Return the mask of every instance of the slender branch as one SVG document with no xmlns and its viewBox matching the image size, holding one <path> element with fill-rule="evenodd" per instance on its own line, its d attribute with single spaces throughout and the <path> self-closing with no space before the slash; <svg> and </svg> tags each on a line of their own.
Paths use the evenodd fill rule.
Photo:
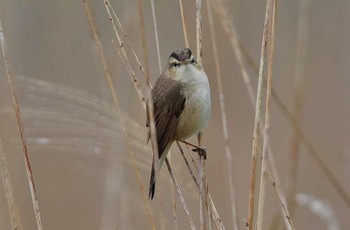
<svg viewBox="0 0 350 230">
<path fill-rule="evenodd" d="M 199 166 L 200 164 L 199 172 L 199 176 L 200 182 L 199 189 L 200 197 L 199 201 L 200 209 L 200 228 L 201 230 L 205 230 L 206 228 L 206 224 L 205 205 L 206 201 L 205 182 L 205 160 L 203 154 L 198 154 L 200 155 L 199 160 Z M 201 61 L 202 55 L 202 14 L 201 16 L 202 1 L 200 0 L 196 0 L 196 34 L 197 56 L 197 61 L 202 64 L 202 59 Z M 198 139 L 199 144 L 200 146 L 200 135 Z"/>
<path fill-rule="evenodd" d="M 116 114 L 123 132 L 122 132 L 125 139 L 126 139 L 128 151 L 127 152 L 131 160 L 132 166 L 134 170 L 138 183 L 140 190 L 141 196 L 143 199 L 144 205 L 147 211 L 149 221 L 153 229 L 155 229 L 155 224 L 153 214 L 149 206 L 149 204 L 145 195 L 144 189 L 140 172 L 137 165 L 135 156 L 132 148 L 130 139 L 128 135 L 121 115 L 121 111 L 118 98 L 116 93 L 114 89 L 112 78 L 109 71 L 103 50 L 99 37 L 97 33 L 94 21 L 92 17 L 91 11 L 87 1 L 85 1 L 84 4 L 87 15 L 92 32 L 93 33 L 97 48 L 99 52 L 100 59 L 104 69 L 105 74 L 105 78 L 107 81 L 112 96 L 116 111 Z M 106 9 L 108 9 L 108 4 L 109 3 L 105 2 Z M 110 12 L 107 10 L 109 13 L 110 19 L 111 17 Z M 143 101 L 145 100 L 140 100 Z"/>
<path fill-rule="evenodd" d="M 24 160 L 26 171 L 28 181 L 33 205 L 36 222 L 38 230 L 42 230 L 43 228 L 42 220 L 40 212 L 34 180 L 31 165 L 25 137 L 23 125 L 20 111 L 17 97 L 14 85 L 12 73 L 12 69 L 9 61 L 6 47 L 5 38 L 3 32 L 3 28 L 0 20 L 0 41 L 2 49 L 7 78 L 9 86 L 11 92 L 11 96 L 13 107 L 15 111 L 16 116 L 16 120 L 19 131 L 22 149 L 24 156 Z"/>
<path fill-rule="evenodd" d="M 149 87 L 151 87 L 150 78 L 150 74 L 148 56 L 148 51 L 146 43 L 146 39 L 144 18 L 143 9 L 142 0 L 138 0 L 138 8 L 139 16 L 141 31 L 141 38 L 143 51 L 145 67 L 145 72 L 146 74 L 145 79 Z"/>
<path fill-rule="evenodd" d="M 6 157 L 4 151 L 2 141 L 0 137 L 0 172 L 5 192 L 7 202 L 9 209 L 12 230 L 17 230 L 22 229 L 21 226 L 21 221 L 19 217 L 16 212 L 16 207 L 14 199 L 13 191 L 8 169 Z"/>
<path fill-rule="evenodd" d="M 308 26 L 308 10 L 309 0 L 303 0 L 299 2 L 299 11 L 297 33 L 297 38 L 296 61 L 294 79 L 294 106 L 293 115 L 297 126 L 300 127 L 302 120 L 302 114 L 303 98 L 305 75 L 306 51 L 307 36 Z M 299 162 L 300 135 L 297 129 L 293 127 L 293 135 L 291 139 L 290 146 L 290 164 L 289 175 L 287 179 L 289 204 L 295 199 L 296 193 L 297 177 L 297 173 Z"/>
<path fill-rule="evenodd" d="M 189 48 L 189 44 L 187 30 L 186 19 L 184 14 L 183 5 L 183 0 L 179 0 L 180 9 L 182 22 L 183 31 L 184 35 L 185 45 L 188 49 Z"/>
<path fill-rule="evenodd" d="M 260 177 L 259 200 L 257 218 L 257 230 L 263 230 L 264 213 L 266 194 L 265 195 L 266 189 L 266 184 L 268 169 L 268 157 L 269 159 L 268 145 L 270 137 L 271 107 L 271 99 L 272 81 L 273 61 L 275 38 L 275 19 L 276 11 L 275 13 L 276 5 L 276 0 L 273 0 L 271 4 L 272 4 L 272 12 L 270 16 L 269 15 L 271 21 L 269 24 L 269 29 L 268 56 L 267 84 L 266 102 L 265 109 L 265 120 L 264 135 L 262 159 L 262 164 Z"/>
<path fill-rule="evenodd" d="M 260 129 L 261 111 L 262 92 L 263 82 L 263 78 L 265 62 L 265 55 L 267 39 L 267 34 L 271 8 L 271 0 L 267 0 L 265 17 L 263 31 L 263 36 L 262 41 L 260 61 L 259 76 L 256 103 L 255 115 L 254 130 L 253 134 L 252 151 L 251 167 L 250 180 L 250 184 L 249 201 L 247 227 L 250 229 L 254 229 L 253 220 L 254 212 L 255 190 L 256 173 L 257 161 L 257 154 L 259 142 L 258 140 L 259 136 Z"/>
<path fill-rule="evenodd" d="M 131 43 L 126 32 L 125 31 L 114 9 L 109 1 L 110 0 L 106 0 L 107 4 L 109 7 L 116 21 L 118 26 L 122 32 L 124 37 L 127 42 L 128 45 L 131 50 L 136 61 L 138 65 L 138 67 L 142 72 L 144 76 L 146 83 L 148 87 L 152 88 L 151 83 L 150 84 L 148 73 L 146 74 L 136 53 L 135 50 L 131 44 Z M 124 46 L 122 42 L 118 40 L 121 46 L 123 46 Z M 119 38 L 119 36 L 116 37 Z M 130 63 L 129 66 L 131 66 Z M 117 31 L 116 33 L 118 33 Z M 124 47 L 120 47 L 122 48 Z"/>
<path fill-rule="evenodd" d="M 225 230 L 225 228 L 218 213 L 214 203 L 209 192 L 208 191 L 209 208 L 213 217 L 213 219 L 217 229 L 221 230 Z M 191 167 L 187 159 L 184 154 L 183 150 L 180 145 L 178 141 L 177 143 L 178 147 L 189 171 L 198 189 L 199 189 L 199 184 L 198 180 Z"/>
<path fill-rule="evenodd" d="M 242 55 L 244 55 L 249 63 L 257 74 L 259 70 L 253 59 L 252 59 L 239 41 L 233 19 L 229 14 L 229 6 L 223 4 L 222 0 L 217 0 L 216 4 L 213 3 L 212 6 L 216 11 L 219 15 L 223 26 L 226 32 L 230 38 L 231 43 L 237 62 L 239 65 L 244 82 L 253 108 L 255 108 L 256 104 L 253 93 L 253 87 L 249 79 L 245 65 L 243 64 Z M 268 159 L 270 167 L 276 181 L 276 183 L 280 184 L 280 180 L 279 178 L 271 148 L 269 142 L 268 145 L 269 157 Z M 279 102 L 278 109 L 287 109 L 272 88 L 272 98 L 276 101 L 274 102 Z M 285 225 L 288 230 L 289 225 L 285 220 Z M 263 130 L 263 126 L 260 122 L 260 130 Z M 259 133 L 260 138 L 262 133 Z M 283 211 L 281 208 L 282 214 L 283 216 Z M 289 208 L 286 206 L 287 210 Z"/>
<path fill-rule="evenodd" d="M 159 73 L 161 73 L 162 69 L 161 61 L 160 50 L 158 34 L 158 30 L 157 23 L 156 19 L 155 10 L 154 0 L 151 0 L 152 15 L 153 19 L 154 28 L 156 44 L 157 53 L 158 61 L 158 65 Z"/>
<path fill-rule="evenodd" d="M 175 186 L 176 190 L 181 202 L 183 205 L 184 209 L 189 221 L 191 229 L 194 230 L 196 229 L 192 218 L 188 210 L 188 208 L 183 196 L 180 188 L 176 178 L 174 175 L 169 162 L 167 158 L 166 160 L 166 164 L 170 175 L 172 179 Z"/>
<path fill-rule="evenodd" d="M 230 145 L 230 140 L 227 121 L 227 117 L 223 87 L 221 71 L 216 38 L 212 14 L 212 10 L 209 1 L 206 1 L 209 21 L 210 31 L 212 39 L 213 57 L 215 64 L 216 73 L 218 88 L 220 107 L 222 122 L 222 126 L 225 142 L 225 153 L 227 166 L 227 170 L 229 186 L 231 206 L 233 226 L 233 230 L 239 230 L 238 222 L 238 218 L 236 205 L 235 192 L 233 180 L 233 176 L 232 167 L 233 169 L 232 160 L 232 155 Z"/>
<path fill-rule="evenodd" d="M 119 48 L 121 53 L 121 57 L 129 73 L 129 75 L 131 79 L 135 89 L 137 93 L 142 106 L 145 110 L 145 98 L 141 89 L 141 87 L 129 61 L 129 60 L 125 51 L 124 44 L 122 41 L 118 32 L 110 10 L 111 6 L 108 0 L 102 0 L 104 3 L 109 19 L 111 23 L 116 36 L 119 44 Z"/>
</svg>

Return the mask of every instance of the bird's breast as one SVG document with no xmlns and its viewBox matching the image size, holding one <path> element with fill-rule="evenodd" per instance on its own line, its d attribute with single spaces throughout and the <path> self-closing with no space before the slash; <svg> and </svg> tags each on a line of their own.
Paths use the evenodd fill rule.
<svg viewBox="0 0 350 230">
<path fill-rule="evenodd" d="M 184 140 L 197 133 L 201 131 L 207 124 L 210 114 L 211 109 L 210 94 L 210 90 L 208 81 L 207 77 L 203 71 L 204 75 L 197 81 L 197 80 L 191 83 L 187 83 L 184 87 L 183 93 L 186 97 L 186 101 L 183 112 L 181 113 L 175 136 L 177 140 Z"/>
</svg>

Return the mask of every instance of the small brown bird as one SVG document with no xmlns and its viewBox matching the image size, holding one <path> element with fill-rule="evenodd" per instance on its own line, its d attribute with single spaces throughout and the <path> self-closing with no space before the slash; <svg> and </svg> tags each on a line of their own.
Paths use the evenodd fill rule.
<svg viewBox="0 0 350 230">
<path fill-rule="evenodd" d="M 199 142 L 202 131 L 207 124 L 210 114 L 211 109 L 210 96 L 210 89 L 207 76 L 203 69 L 202 65 L 195 60 L 190 49 L 186 48 L 179 48 L 170 55 L 166 68 L 156 82 L 152 91 L 152 95 L 156 133 L 156 137 L 158 146 L 159 170 L 164 161 L 174 141 L 183 141 L 197 133 Z M 149 197 L 152 201 L 155 191 L 155 184 L 156 180 L 155 175 L 155 163 L 153 159 L 149 190 Z M 147 126 L 149 123 L 149 118 L 147 113 Z M 150 137 L 150 130 L 148 136 L 148 141 Z"/>
</svg>

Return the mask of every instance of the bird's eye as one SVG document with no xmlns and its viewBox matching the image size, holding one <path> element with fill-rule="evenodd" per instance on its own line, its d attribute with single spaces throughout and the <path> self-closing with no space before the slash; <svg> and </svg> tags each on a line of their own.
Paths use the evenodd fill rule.
<svg viewBox="0 0 350 230">
<path fill-rule="evenodd" d="M 180 64 L 178 63 L 174 63 L 173 62 L 172 67 L 176 68 L 180 66 Z"/>
<path fill-rule="evenodd" d="M 195 64 L 196 62 L 195 58 L 194 60 L 193 58 L 191 61 L 191 64 Z"/>
</svg>

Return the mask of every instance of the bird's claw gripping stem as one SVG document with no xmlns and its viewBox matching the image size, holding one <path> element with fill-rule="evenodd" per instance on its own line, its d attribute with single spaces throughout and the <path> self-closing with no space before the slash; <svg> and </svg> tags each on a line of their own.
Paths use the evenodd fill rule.
<svg viewBox="0 0 350 230">
<path fill-rule="evenodd" d="M 202 156 L 205 160 L 207 159 L 207 155 L 206 148 L 202 146 L 198 146 L 200 147 L 197 147 L 191 150 L 194 152 L 197 152 L 198 153 L 201 158 Z"/>
</svg>

